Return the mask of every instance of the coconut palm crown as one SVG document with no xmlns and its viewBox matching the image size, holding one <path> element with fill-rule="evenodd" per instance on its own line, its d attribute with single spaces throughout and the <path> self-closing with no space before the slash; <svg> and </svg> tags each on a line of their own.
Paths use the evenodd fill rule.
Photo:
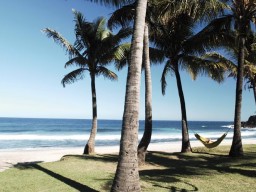
<svg viewBox="0 0 256 192">
<path fill-rule="evenodd" d="M 98 18 L 93 22 L 88 22 L 80 12 L 73 10 L 75 18 L 75 27 L 74 31 L 75 33 L 76 39 L 73 45 L 66 40 L 61 34 L 54 30 L 47 28 L 43 30 L 49 38 L 52 38 L 56 43 L 61 45 L 66 51 L 69 55 L 69 61 L 66 62 L 65 67 L 74 66 L 78 68 L 66 75 L 61 81 L 64 87 L 67 84 L 73 83 L 84 78 L 85 72 L 89 73 L 91 81 L 92 105 L 92 111 L 93 115 L 91 133 L 88 141 L 85 147 L 84 152 L 86 154 L 93 154 L 95 151 L 94 147 L 95 143 L 95 138 L 97 130 L 97 113 L 96 90 L 95 78 L 100 75 L 101 75 L 108 79 L 113 80 L 117 80 L 117 75 L 106 67 L 109 64 L 113 61 L 122 57 L 123 57 L 125 48 L 127 47 L 127 44 L 121 44 L 121 41 L 126 38 L 130 35 L 132 31 L 128 28 L 120 30 L 117 34 L 113 34 L 111 31 L 106 28 L 106 20 L 102 17 Z"/>
</svg>

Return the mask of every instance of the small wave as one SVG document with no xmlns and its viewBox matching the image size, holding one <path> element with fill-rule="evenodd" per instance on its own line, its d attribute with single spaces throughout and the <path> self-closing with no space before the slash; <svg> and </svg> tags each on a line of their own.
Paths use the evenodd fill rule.
<svg viewBox="0 0 256 192">
<path fill-rule="evenodd" d="M 243 136 L 256 136 L 256 132 L 254 131 L 242 131 L 241 134 Z"/>
<path fill-rule="evenodd" d="M 202 128 L 207 127 L 206 125 L 203 125 L 201 126 Z"/>
<path fill-rule="evenodd" d="M 234 127 L 233 123 L 232 125 L 224 125 L 220 127 L 230 128 L 234 128 Z"/>
<path fill-rule="evenodd" d="M 255 131 L 256 129 L 256 127 L 242 127 L 242 131 L 243 130 Z"/>
</svg>

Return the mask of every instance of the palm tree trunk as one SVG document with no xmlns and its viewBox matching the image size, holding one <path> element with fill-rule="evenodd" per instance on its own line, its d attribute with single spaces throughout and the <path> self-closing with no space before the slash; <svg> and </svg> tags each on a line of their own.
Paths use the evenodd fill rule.
<svg viewBox="0 0 256 192">
<path fill-rule="evenodd" d="M 139 165 L 141 165 L 145 163 L 145 159 L 148 146 L 151 140 L 152 130 L 152 91 L 151 72 L 150 68 L 149 49 L 149 45 L 148 30 L 148 26 L 149 25 L 145 24 L 144 37 L 144 48 L 143 46 L 144 52 L 144 57 L 145 79 L 145 122 L 144 133 L 138 147 L 138 161 Z"/>
<path fill-rule="evenodd" d="M 235 108 L 234 127 L 234 132 L 232 144 L 229 154 L 229 156 L 236 157 L 243 156 L 243 150 L 241 134 L 241 113 L 242 101 L 243 81 L 244 61 L 244 57 L 245 37 L 243 36 L 241 36 L 239 40 L 239 46 L 238 65 L 238 71 L 237 75 L 236 92 Z"/>
<path fill-rule="evenodd" d="M 141 68 L 142 61 L 143 45 L 143 41 L 145 20 L 147 5 L 147 0 L 138 0 L 137 2 L 133 36 L 132 40 L 130 64 L 128 70 L 126 90 L 124 111 L 123 118 L 121 138 L 120 145 L 119 158 L 117 167 L 114 179 L 111 190 L 113 192 L 136 192 L 141 191 L 139 180 L 138 163 L 137 155 L 138 137 L 139 114 L 140 94 Z"/>
<path fill-rule="evenodd" d="M 186 111 L 185 100 L 183 92 L 181 80 L 179 71 L 177 62 L 175 65 L 175 73 L 177 84 L 178 91 L 179 95 L 181 108 L 182 122 L 182 147 L 181 152 L 191 152 L 192 150 L 190 144 L 188 129 L 187 124 L 187 118 Z"/>
<path fill-rule="evenodd" d="M 256 105 L 256 75 L 255 75 L 253 80 L 252 87 L 254 95 L 255 103 Z"/>
<path fill-rule="evenodd" d="M 95 79 L 95 75 L 93 74 L 91 74 L 91 84 L 92 102 L 92 112 L 93 116 L 92 123 L 91 131 L 89 139 L 84 149 L 84 154 L 91 154 L 95 153 L 95 139 L 97 131 L 97 105 L 96 96 Z"/>
</svg>

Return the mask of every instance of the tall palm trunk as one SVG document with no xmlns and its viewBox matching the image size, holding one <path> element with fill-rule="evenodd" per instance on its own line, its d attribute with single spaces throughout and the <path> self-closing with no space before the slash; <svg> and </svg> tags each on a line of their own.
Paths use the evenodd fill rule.
<svg viewBox="0 0 256 192">
<path fill-rule="evenodd" d="M 96 96 L 95 79 L 95 74 L 91 74 L 91 84 L 92 102 L 92 112 L 93 116 L 92 123 L 91 131 L 89 139 L 84 149 L 84 154 L 91 154 L 95 153 L 95 139 L 97 131 L 97 105 Z"/>
<path fill-rule="evenodd" d="M 141 191 L 139 180 L 138 163 L 137 155 L 138 137 L 139 114 L 140 94 L 141 66 L 142 62 L 143 42 L 145 20 L 147 5 L 147 0 L 138 0 L 137 2 L 133 36 L 132 39 L 130 66 L 129 64 L 128 70 L 126 90 L 124 111 L 123 118 L 121 138 L 120 145 L 119 158 L 117 167 L 113 183 L 111 190 L 113 192 L 129 192 L 127 191 L 134 192 Z"/>
<path fill-rule="evenodd" d="M 182 147 L 181 152 L 189 152 L 193 151 L 191 149 L 190 143 L 188 130 L 187 123 L 187 118 L 186 111 L 185 100 L 183 92 L 181 80 L 179 71 L 177 62 L 174 67 L 177 84 L 178 91 L 180 100 L 181 109 L 182 121 L 181 119 L 182 125 Z"/>
<path fill-rule="evenodd" d="M 150 66 L 149 51 L 149 45 L 148 30 L 148 26 L 149 25 L 145 24 L 144 37 L 144 48 L 143 46 L 144 52 L 144 57 L 145 79 L 145 122 L 144 133 L 138 147 L 138 161 L 139 165 L 141 165 L 145 163 L 145 159 L 148 146 L 151 140 L 152 130 L 152 91 L 151 72 Z"/>
<path fill-rule="evenodd" d="M 242 101 L 243 81 L 244 61 L 245 52 L 244 54 L 245 41 L 245 37 L 243 36 L 242 35 L 239 39 L 239 46 L 238 65 L 238 71 L 237 75 L 236 92 L 235 108 L 234 127 L 234 132 L 232 144 L 229 154 L 229 156 L 235 157 L 242 156 L 243 154 L 243 150 L 241 134 L 241 113 Z"/>
<path fill-rule="evenodd" d="M 254 95 L 255 103 L 256 105 L 256 75 L 255 75 L 253 80 L 252 87 Z"/>
</svg>

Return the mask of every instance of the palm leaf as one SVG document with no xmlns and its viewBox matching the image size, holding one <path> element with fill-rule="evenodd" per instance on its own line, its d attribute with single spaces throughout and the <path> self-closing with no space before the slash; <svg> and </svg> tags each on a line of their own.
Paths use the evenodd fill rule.
<svg viewBox="0 0 256 192">
<path fill-rule="evenodd" d="M 84 68 L 80 68 L 78 69 L 73 71 L 64 76 L 64 77 L 61 82 L 64 88 L 66 84 L 70 84 L 76 82 L 74 81 L 80 80 L 84 78 L 84 71 L 89 69 Z"/>
<path fill-rule="evenodd" d="M 164 53 L 165 52 L 161 50 L 156 48 L 150 47 L 149 49 L 149 53 L 151 62 L 157 64 L 155 63 L 159 63 L 159 64 L 163 62 L 164 62 L 164 61 L 166 58 Z"/>
<path fill-rule="evenodd" d="M 117 52 L 115 54 L 115 67 L 118 69 L 116 70 L 120 70 L 122 69 L 129 64 L 130 54 L 130 50 L 131 44 L 129 43 L 125 43 L 127 44 L 123 44 L 119 46 Z"/>
<path fill-rule="evenodd" d="M 130 23 L 134 20 L 135 12 L 135 8 L 136 4 L 135 3 L 128 5 L 124 6 L 112 13 L 112 14 L 108 21 L 108 26 L 110 29 L 114 28 L 118 28 L 116 27 L 121 26 L 123 28 L 128 27 Z"/>
<path fill-rule="evenodd" d="M 98 66 L 97 69 L 96 75 L 101 75 L 108 79 L 113 80 L 117 80 L 118 78 L 118 76 L 112 71 L 102 66 Z"/>
<path fill-rule="evenodd" d="M 191 53 L 202 54 L 206 51 L 204 50 L 209 50 L 214 48 L 218 48 L 221 46 L 226 46 L 228 42 L 234 42 L 234 38 L 230 32 L 229 30 L 230 28 L 232 16 L 226 16 L 226 17 L 218 18 L 211 22 L 203 29 L 199 32 L 188 39 L 187 40 L 184 44 L 184 51 L 187 53 Z"/>
<path fill-rule="evenodd" d="M 110 7 L 113 6 L 118 8 L 122 6 L 127 4 L 132 3 L 135 1 L 133 0 L 86 0 L 88 1 L 101 4 L 101 5 L 110 6 Z"/>
<path fill-rule="evenodd" d="M 66 62 L 64 67 L 66 68 L 67 67 L 75 65 L 75 66 L 82 67 L 86 67 L 84 66 L 88 64 L 88 60 L 84 57 L 78 56 L 79 57 L 75 57 L 71 59 L 67 62 Z"/>
<path fill-rule="evenodd" d="M 79 53 L 73 46 L 73 45 L 68 42 L 63 36 L 62 38 L 62 35 L 56 31 L 48 28 L 46 28 L 42 30 L 46 34 L 48 38 L 52 38 L 54 41 L 55 42 L 60 45 L 65 49 L 66 49 L 67 52 L 70 56 L 71 57 L 75 56 L 73 55 L 78 55 Z"/>
<path fill-rule="evenodd" d="M 164 69 L 162 73 L 161 80 L 162 95 L 166 95 L 165 94 L 167 83 L 166 78 L 167 74 L 171 72 L 172 71 L 171 64 L 170 60 L 168 60 L 165 65 Z"/>
<path fill-rule="evenodd" d="M 127 53 L 130 49 L 130 43 L 128 43 L 120 44 L 120 43 L 124 38 L 128 37 L 131 33 L 132 32 L 130 28 L 126 29 L 122 29 L 115 35 L 111 35 L 103 41 L 102 40 L 101 45 L 97 51 L 98 55 L 97 59 L 100 64 L 105 65 L 113 61 L 114 60 L 123 60 L 121 59 L 127 56 Z"/>
<path fill-rule="evenodd" d="M 186 69 L 190 74 L 192 78 L 193 79 L 197 79 L 196 78 L 199 74 L 201 75 L 205 75 L 211 78 L 219 83 L 223 81 L 225 72 L 229 69 L 229 70 L 236 65 L 231 61 L 227 59 L 223 56 L 217 53 L 212 52 L 214 53 L 207 53 L 202 56 L 198 57 L 196 56 L 191 56 L 183 57 L 182 59 L 183 67 L 186 67 Z"/>
</svg>

